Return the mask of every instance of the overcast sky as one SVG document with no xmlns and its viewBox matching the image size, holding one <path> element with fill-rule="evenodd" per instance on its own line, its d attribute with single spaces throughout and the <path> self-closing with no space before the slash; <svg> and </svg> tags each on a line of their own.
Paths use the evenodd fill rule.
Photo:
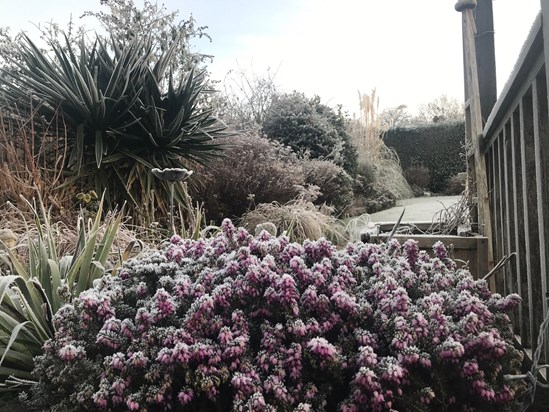
<svg viewBox="0 0 549 412">
<path fill-rule="evenodd" d="M 286 91 L 299 90 L 311 96 L 317 94 L 329 105 L 343 104 L 351 114 L 358 111 L 357 90 L 367 93 L 376 88 L 381 108 L 406 104 L 413 113 L 417 105 L 430 101 L 443 94 L 463 100 L 463 81 L 461 17 L 454 9 L 455 0 L 303 0 L 164 0 L 167 10 L 179 10 L 182 19 L 192 14 L 198 24 L 207 26 L 213 42 L 205 41 L 195 44 L 196 50 L 216 56 L 209 68 L 214 78 L 223 79 L 228 70 L 240 67 L 261 74 L 269 68 L 277 73 L 275 80 L 280 89 Z M 502 88 L 512 69 L 521 47 L 540 8 L 540 0 L 493 0 L 498 90 Z M 0 27 L 9 26 L 13 33 L 23 30 L 36 34 L 32 23 L 56 22 L 66 23 L 71 15 L 80 23 L 90 26 L 94 20 L 79 18 L 84 10 L 102 10 L 99 0 L 76 1 L 72 0 L 0 0 Z"/>
</svg>

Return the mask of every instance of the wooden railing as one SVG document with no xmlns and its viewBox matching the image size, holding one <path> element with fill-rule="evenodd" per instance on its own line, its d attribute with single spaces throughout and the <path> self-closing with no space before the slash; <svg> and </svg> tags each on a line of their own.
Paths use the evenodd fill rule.
<svg viewBox="0 0 549 412">
<path fill-rule="evenodd" d="M 491 239 L 494 261 L 497 262 L 507 256 L 512 256 L 508 263 L 495 276 L 496 291 L 502 294 L 518 293 L 524 301 L 512 320 L 518 340 L 530 355 L 536 350 L 540 326 L 548 311 L 549 225 L 549 115 L 548 102 L 549 34 L 549 0 L 541 0 L 541 11 L 536 19 L 512 73 L 485 124 L 479 144 L 485 160 L 491 223 Z M 545 336 L 545 343 L 542 348 L 541 362 L 547 362 L 549 336 Z"/>
</svg>

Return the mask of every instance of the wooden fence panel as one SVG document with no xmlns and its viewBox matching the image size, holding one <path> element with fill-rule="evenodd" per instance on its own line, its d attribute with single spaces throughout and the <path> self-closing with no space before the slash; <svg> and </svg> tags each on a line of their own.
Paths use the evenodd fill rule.
<svg viewBox="0 0 549 412">
<path fill-rule="evenodd" d="M 549 313 L 549 96 L 549 0 L 540 0 L 541 12 L 536 18 L 511 75 L 486 121 L 480 142 L 481 156 L 475 155 L 475 162 L 479 156 L 486 163 L 486 180 L 477 177 L 479 183 L 487 183 L 490 217 L 485 219 L 491 226 L 489 243 L 496 263 L 505 256 L 516 255 L 495 276 L 495 281 L 490 284 L 501 294 L 518 293 L 524 300 L 516 313 L 511 314 L 515 331 L 521 343 L 530 355 L 536 350 L 540 326 Z M 465 58 L 466 86 L 475 85 L 470 66 L 475 68 L 475 61 Z M 545 363 L 549 362 L 549 333 L 545 338 L 540 362 Z M 467 117 L 478 119 L 479 111 L 475 105 L 470 105 Z M 464 30 L 471 27 L 470 20 L 464 19 Z M 467 50 L 472 41 L 464 42 L 464 50 Z"/>
<path fill-rule="evenodd" d="M 510 256 L 514 249 L 515 241 L 515 234 L 513 229 L 512 218 L 514 214 L 512 196 L 512 178 L 511 174 L 512 170 L 512 154 L 511 145 L 512 123 L 512 116 L 506 123 L 504 129 L 504 141 L 503 145 L 504 159 L 504 177 L 503 175 L 505 194 L 504 192 L 505 206 L 505 231 L 506 242 L 505 255 Z M 516 278 L 516 268 L 514 264 L 510 264 L 505 267 L 506 293 L 517 293 Z"/>
<path fill-rule="evenodd" d="M 532 87 L 524 96 L 522 104 L 523 115 L 522 119 L 521 140 L 523 195 L 523 210 L 525 222 L 524 231 L 526 244 L 525 257 L 527 261 L 527 285 L 530 292 L 528 304 L 531 309 L 529 322 L 530 328 L 536 336 L 542 320 L 542 305 L 540 293 L 541 287 L 540 276 L 540 259 L 536 252 L 539 248 L 539 231 L 537 215 L 536 173 L 535 168 L 534 121 L 534 97 L 538 91 L 533 80 Z M 532 339 L 529 346 L 535 351 L 536 347 L 536 340 Z"/>
<path fill-rule="evenodd" d="M 538 236 L 539 235 L 537 246 L 539 255 L 540 269 L 538 276 L 541 287 L 540 292 L 542 319 L 546 316 L 548 311 L 547 300 L 547 274 L 548 264 L 547 260 L 548 256 L 546 243 L 549 239 L 548 229 L 549 223 L 549 216 L 547 216 L 547 208 L 549 204 L 549 198 L 547 185 L 549 184 L 549 138 L 548 127 L 549 123 L 548 118 L 549 116 L 547 94 L 547 84 L 545 70 L 539 73 L 533 86 L 534 94 L 534 139 L 536 182 L 537 208 Z M 545 338 L 545 350 L 546 360 L 549 349 L 548 334 Z"/>
<path fill-rule="evenodd" d="M 504 166 L 505 160 L 504 146 L 505 136 L 505 128 L 504 126 L 498 136 L 497 142 L 498 170 L 497 169 L 498 179 L 498 200 L 499 224 L 497 230 L 500 239 L 500 243 L 497 261 L 503 259 L 507 253 L 507 247 L 508 241 L 505 215 L 506 217 L 506 202 L 505 195 L 506 195 Z M 500 285 L 499 290 L 502 291 L 502 294 L 506 294 L 508 289 L 507 276 L 507 266 L 502 268 L 501 272 L 498 276 L 500 280 L 499 285 Z"/>
<path fill-rule="evenodd" d="M 523 114 L 522 103 L 514 111 L 511 118 L 512 126 L 511 142 L 513 167 L 512 172 L 513 206 L 514 212 L 514 227 L 515 247 L 516 257 L 511 263 L 516 268 L 517 284 L 517 293 L 522 297 L 523 302 L 519 307 L 519 311 L 517 323 L 515 323 L 515 333 L 519 334 L 522 343 L 529 346 L 531 338 L 531 330 L 529 320 L 530 316 L 529 295 L 529 291 L 527 287 L 526 276 L 527 271 L 526 242 L 523 229 L 526 225 L 523 209 L 524 200 L 523 191 L 522 168 L 522 147 L 520 143 L 522 124 L 521 119 Z"/>
</svg>

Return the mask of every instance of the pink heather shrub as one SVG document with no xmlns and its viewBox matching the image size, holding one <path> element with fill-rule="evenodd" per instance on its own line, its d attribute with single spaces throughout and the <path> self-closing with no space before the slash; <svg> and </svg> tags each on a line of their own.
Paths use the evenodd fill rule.
<svg viewBox="0 0 549 412">
<path fill-rule="evenodd" d="M 503 375 L 518 373 L 522 355 L 513 347 L 508 313 L 521 302 L 517 295 L 503 297 L 489 292 L 486 282 L 473 279 L 467 271 L 455 268 L 441 243 L 434 246 L 436 258 L 419 251 L 414 240 L 401 245 L 392 240 L 389 245 L 351 244 L 341 251 L 324 239 L 298 244 L 263 232 L 255 238 L 226 219 L 218 236 L 194 241 L 173 237 L 166 251 L 128 262 L 118 277 L 106 276 L 94 287 L 55 315 L 56 336 L 44 345 L 44 354 L 36 359 L 34 375 L 39 381 L 27 398 L 30 407 L 61 411 L 315 411 L 511 411 L 523 389 L 520 383 L 506 381 Z"/>
</svg>

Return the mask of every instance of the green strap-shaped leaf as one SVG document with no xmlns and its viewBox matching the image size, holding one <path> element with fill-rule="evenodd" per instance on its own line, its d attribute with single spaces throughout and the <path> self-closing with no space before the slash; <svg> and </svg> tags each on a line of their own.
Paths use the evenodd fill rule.
<svg viewBox="0 0 549 412">
<path fill-rule="evenodd" d="M 83 161 L 84 151 L 84 124 L 78 124 L 77 129 L 75 147 L 75 154 L 76 158 L 74 160 L 77 166 L 77 172 L 80 173 Z"/>
<path fill-rule="evenodd" d="M 91 286 L 91 281 L 96 268 L 92 268 L 92 263 L 94 260 L 95 249 L 97 245 L 97 238 L 102 216 L 105 196 L 103 192 L 94 223 L 88 236 L 81 254 L 78 259 L 81 260 L 79 264 L 79 269 L 77 282 L 76 297 L 85 290 L 89 289 Z"/>
<path fill-rule="evenodd" d="M 47 318 L 43 308 L 43 304 L 49 305 L 49 302 L 45 298 L 45 294 L 38 292 L 35 285 L 31 285 L 32 281 L 25 281 L 19 277 L 14 280 L 20 292 L 21 303 L 26 313 L 27 318 L 32 322 L 34 328 L 41 338 L 45 340 L 53 337 L 54 330 L 53 325 Z"/>
<path fill-rule="evenodd" d="M 10 287 L 17 277 L 16 275 L 9 275 L 7 276 L 1 276 L 0 279 L 0 304 L 3 302 L 6 292 Z"/>
<path fill-rule="evenodd" d="M 44 243 L 41 239 L 39 242 L 39 254 L 38 258 L 39 265 L 37 268 L 38 281 L 45 291 L 50 301 L 54 292 L 52 291 L 51 274 L 49 261 L 47 251 Z"/>
<path fill-rule="evenodd" d="M 96 130 L 95 135 L 95 156 L 97 168 L 100 169 L 103 157 L 103 136 L 101 131 L 100 130 Z"/>
<path fill-rule="evenodd" d="M 52 259 L 48 259 L 49 269 L 50 274 L 51 278 L 51 295 L 49 298 L 52 307 L 52 311 L 55 313 L 60 308 L 61 304 L 59 294 L 59 290 L 61 286 L 61 274 L 58 262 Z"/>
<path fill-rule="evenodd" d="M 10 336 L 10 338 L 7 344 L 1 359 L 0 360 L 0 366 L 2 365 L 6 355 L 10 349 L 13 343 L 16 339 L 21 329 L 22 329 L 27 325 L 31 323 L 29 321 L 18 324 L 14 327 Z"/>
<path fill-rule="evenodd" d="M 21 276 L 23 278 L 28 280 L 30 277 L 30 275 L 25 265 L 20 261 L 18 257 L 12 250 L 8 249 L 9 262 L 11 263 L 11 267 L 14 273 L 17 275 Z M 0 279 L 4 279 L 5 277 L 6 276 L 2 276 Z"/>
<path fill-rule="evenodd" d="M 110 251 L 115 239 L 119 229 L 123 215 L 122 211 L 117 214 L 117 218 L 110 222 L 103 236 L 102 241 L 97 251 L 95 260 L 103 266 L 106 264 Z"/>
<path fill-rule="evenodd" d="M 11 376 L 23 379 L 32 379 L 32 372 L 28 371 L 23 371 L 19 369 L 4 367 L 0 367 L 0 375 L 3 376 Z M 6 388 L 4 386 L 0 386 L 0 391 L 6 391 Z"/>
</svg>

